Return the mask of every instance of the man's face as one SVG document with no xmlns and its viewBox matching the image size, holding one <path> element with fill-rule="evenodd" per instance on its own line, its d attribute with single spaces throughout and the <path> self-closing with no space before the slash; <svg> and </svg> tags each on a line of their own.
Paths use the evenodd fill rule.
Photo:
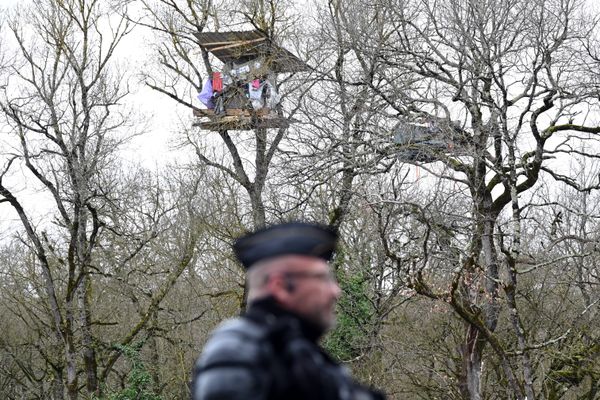
<svg viewBox="0 0 600 400">
<path fill-rule="evenodd" d="M 331 329 L 335 323 L 335 306 L 341 291 L 327 263 L 323 259 L 306 256 L 285 256 L 285 269 L 280 271 L 278 278 L 281 286 L 277 298 L 283 306 L 307 319 L 325 331 Z"/>
</svg>

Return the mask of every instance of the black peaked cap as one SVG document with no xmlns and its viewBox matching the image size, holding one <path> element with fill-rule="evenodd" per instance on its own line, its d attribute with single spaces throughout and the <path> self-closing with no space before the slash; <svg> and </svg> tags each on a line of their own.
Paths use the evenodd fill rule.
<svg viewBox="0 0 600 400">
<path fill-rule="evenodd" d="M 235 254 L 244 267 L 248 269 L 257 262 L 278 256 L 287 255 L 303 255 L 312 256 L 329 261 L 335 250 L 338 236 L 333 229 L 322 225 L 300 222 L 288 222 L 267 227 L 248 234 L 236 240 L 233 246 Z"/>
</svg>

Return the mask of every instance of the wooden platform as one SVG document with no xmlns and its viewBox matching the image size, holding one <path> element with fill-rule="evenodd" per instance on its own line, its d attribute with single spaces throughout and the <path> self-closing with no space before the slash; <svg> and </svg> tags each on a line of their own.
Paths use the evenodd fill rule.
<svg viewBox="0 0 600 400">
<path fill-rule="evenodd" d="M 237 108 L 227 109 L 223 115 L 215 115 L 214 110 L 210 109 L 201 109 L 195 108 L 193 112 L 194 117 L 201 118 L 205 117 L 213 119 L 220 118 L 227 116 L 245 116 L 249 117 L 256 116 L 265 116 L 271 114 L 271 110 L 265 108 L 257 110 L 248 110 Z"/>
<path fill-rule="evenodd" d="M 197 118 L 192 124 L 192 126 L 211 131 L 232 130 L 242 130 L 287 128 L 294 121 L 286 118 L 282 118 L 266 109 L 254 110 L 232 109 L 227 109 L 225 115 L 215 115 L 213 110 L 195 109 L 193 114 Z"/>
</svg>

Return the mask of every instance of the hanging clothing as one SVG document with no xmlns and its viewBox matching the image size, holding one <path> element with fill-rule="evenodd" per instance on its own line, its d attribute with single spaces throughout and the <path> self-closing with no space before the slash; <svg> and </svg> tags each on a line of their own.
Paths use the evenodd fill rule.
<svg viewBox="0 0 600 400">
<path fill-rule="evenodd" d="M 266 96 L 265 104 L 266 102 L 266 107 L 270 109 L 274 109 L 279 103 L 281 99 L 274 85 L 269 82 L 270 81 L 265 81 L 265 86 L 264 90 L 266 91 Z"/>
<path fill-rule="evenodd" d="M 261 109 L 264 107 L 263 94 L 264 87 L 266 82 L 257 79 L 248 84 L 248 96 L 252 105 L 255 110 Z"/>
<path fill-rule="evenodd" d="M 212 81 L 213 80 L 209 79 L 204 83 L 202 90 L 198 95 L 197 98 L 209 109 L 214 109 L 215 106 L 213 100 L 213 88 Z"/>
<path fill-rule="evenodd" d="M 214 72 L 213 75 L 213 83 L 212 81 L 213 87 L 213 91 L 215 92 L 219 92 L 223 91 L 223 81 L 222 76 L 220 72 Z"/>
</svg>

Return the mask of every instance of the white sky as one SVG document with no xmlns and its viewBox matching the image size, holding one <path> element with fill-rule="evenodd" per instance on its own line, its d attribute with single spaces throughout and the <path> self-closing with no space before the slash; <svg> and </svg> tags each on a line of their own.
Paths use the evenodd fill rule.
<svg viewBox="0 0 600 400">
<path fill-rule="evenodd" d="M 19 3 L 19 2 L 23 2 L 23 0 L 0 0 L 0 6 L 4 7 L 7 6 L 7 7 L 15 5 Z"/>
</svg>

